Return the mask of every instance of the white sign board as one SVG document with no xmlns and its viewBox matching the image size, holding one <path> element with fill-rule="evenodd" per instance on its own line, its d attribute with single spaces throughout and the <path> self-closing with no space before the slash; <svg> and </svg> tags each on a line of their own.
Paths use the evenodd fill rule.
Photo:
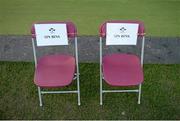
<svg viewBox="0 0 180 121">
<path fill-rule="evenodd" d="M 106 45 L 136 45 L 137 41 L 138 27 L 139 25 L 138 24 L 126 23 L 107 23 L 106 26 Z"/>
<path fill-rule="evenodd" d="M 68 45 L 68 41 L 67 32 L 66 24 L 35 24 L 35 32 L 36 36 L 37 46 L 43 46 L 58 45 Z"/>
</svg>

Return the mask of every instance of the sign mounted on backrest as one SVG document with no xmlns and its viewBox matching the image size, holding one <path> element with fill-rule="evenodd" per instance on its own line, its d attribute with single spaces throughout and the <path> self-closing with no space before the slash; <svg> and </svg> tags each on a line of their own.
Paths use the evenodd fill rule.
<svg viewBox="0 0 180 121">
<path fill-rule="evenodd" d="M 107 23 L 106 26 L 106 45 L 136 45 L 137 41 L 138 29 L 139 25 L 138 24 L 126 23 Z"/>
<path fill-rule="evenodd" d="M 35 24 L 35 30 L 36 36 L 37 46 L 42 46 L 63 45 L 68 45 L 67 29 L 66 24 Z"/>
</svg>

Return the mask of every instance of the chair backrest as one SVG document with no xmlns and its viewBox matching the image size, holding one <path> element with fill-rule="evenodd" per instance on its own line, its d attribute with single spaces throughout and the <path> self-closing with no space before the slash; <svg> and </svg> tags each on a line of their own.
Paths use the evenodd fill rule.
<svg viewBox="0 0 180 121">
<path fill-rule="evenodd" d="M 139 24 L 138 32 L 138 36 L 141 37 L 145 35 L 145 32 L 144 23 L 140 21 L 128 20 L 114 20 L 110 21 L 107 21 L 100 25 L 99 32 L 100 37 L 106 37 L 106 24 L 109 23 L 128 23 Z"/>
<path fill-rule="evenodd" d="M 107 23 L 113 23 L 128 24 L 138 24 L 138 28 L 137 32 L 138 36 L 137 34 L 138 37 L 142 37 L 142 41 L 141 54 L 141 65 L 143 66 L 144 55 L 144 51 L 145 35 L 145 30 L 144 23 L 140 21 L 130 20 L 110 20 L 112 21 L 107 21 L 101 24 L 99 28 L 100 44 L 100 64 L 102 64 L 102 38 L 106 38 L 107 37 L 106 33 L 107 35 L 107 29 L 106 31 L 107 27 Z"/>
<path fill-rule="evenodd" d="M 53 25 L 55 24 L 66 25 L 66 28 L 64 27 L 66 30 L 66 32 L 67 36 L 65 36 L 69 38 L 69 41 L 71 37 L 72 39 L 70 40 L 76 40 L 74 41 L 75 43 L 75 52 L 76 60 L 76 64 L 78 64 L 78 57 L 77 42 L 77 31 L 76 27 L 72 22 L 56 21 L 48 21 L 50 22 L 44 21 L 46 22 L 37 22 L 33 23 L 32 27 L 31 28 L 32 41 L 33 51 L 34 56 L 35 66 L 37 65 L 36 48 L 34 40 L 35 41 L 37 39 L 36 30 L 37 30 L 36 26 L 42 24 L 51 24 L 49 25 L 53 24 Z"/>
</svg>

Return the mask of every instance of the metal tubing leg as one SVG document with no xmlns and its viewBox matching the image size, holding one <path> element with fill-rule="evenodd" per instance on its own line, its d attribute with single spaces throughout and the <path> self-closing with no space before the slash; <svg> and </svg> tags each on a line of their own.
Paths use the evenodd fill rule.
<svg viewBox="0 0 180 121">
<path fill-rule="evenodd" d="M 79 72 L 77 75 L 77 82 L 78 94 L 78 105 L 80 106 L 81 105 L 80 98 L 80 91 L 79 78 Z"/>
<path fill-rule="evenodd" d="M 38 91 L 39 99 L 40 106 L 42 106 L 42 102 L 41 91 L 40 87 L 38 87 Z"/>
<path fill-rule="evenodd" d="M 77 41 L 77 37 L 75 37 L 75 51 L 76 63 L 76 67 L 77 71 L 76 69 L 77 73 L 76 71 L 77 75 L 77 83 L 78 97 L 78 105 L 81 105 L 80 100 L 80 89 L 79 76 L 79 71 L 78 58 L 78 48 Z"/>
<path fill-rule="evenodd" d="M 104 104 L 103 103 L 103 100 L 102 95 L 103 97 L 102 86 L 102 37 L 100 37 L 100 44 L 99 42 L 100 48 L 100 105 Z"/>
<path fill-rule="evenodd" d="M 138 100 L 138 104 L 140 104 L 141 96 L 141 85 L 140 83 L 139 87 Z"/>
<path fill-rule="evenodd" d="M 102 88 L 102 77 L 100 80 L 100 105 L 104 104 L 103 103 L 103 102 L 102 95 L 103 97 Z"/>
</svg>

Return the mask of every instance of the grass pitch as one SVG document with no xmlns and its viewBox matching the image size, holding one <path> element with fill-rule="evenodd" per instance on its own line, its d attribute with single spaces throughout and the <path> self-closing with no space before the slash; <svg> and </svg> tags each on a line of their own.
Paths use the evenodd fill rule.
<svg viewBox="0 0 180 121">
<path fill-rule="evenodd" d="M 93 63 L 80 63 L 80 78 L 81 100 L 82 105 L 80 106 L 77 105 L 77 94 L 57 94 L 45 95 L 43 96 L 44 106 L 43 108 L 39 107 L 39 103 L 37 89 L 33 82 L 34 69 L 34 65 L 32 63 L 18 62 L 0 62 L 1 73 L 0 74 L 0 119 L 78 119 L 76 120 L 85 119 L 151 119 L 173 119 L 180 120 L 180 114 L 179 116 L 180 108 L 179 102 L 180 98 L 180 78 L 179 74 L 180 70 L 180 65 L 148 65 L 150 64 L 144 66 L 144 72 L 145 78 L 144 83 L 142 86 L 142 98 L 140 106 L 137 103 L 137 94 L 131 93 L 110 93 L 104 94 L 103 98 L 104 98 L 103 106 L 99 106 L 99 64 Z M 74 82 L 71 86 L 64 88 L 67 90 L 76 89 L 76 83 Z M 105 85 L 106 90 L 110 88 L 109 86 Z"/>
<path fill-rule="evenodd" d="M 107 20 L 140 20 L 144 21 L 147 32 L 147 35 L 152 36 L 175 37 L 180 36 L 180 0 L 0 0 L 0 34 L 6 35 L 11 34 L 25 35 L 30 34 L 30 28 L 32 23 L 36 21 L 44 21 L 49 20 L 47 21 L 55 20 L 53 21 L 64 20 L 69 20 L 74 22 L 77 26 L 80 35 L 98 35 L 98 28 L 101 23 Z"/>
</svg>

